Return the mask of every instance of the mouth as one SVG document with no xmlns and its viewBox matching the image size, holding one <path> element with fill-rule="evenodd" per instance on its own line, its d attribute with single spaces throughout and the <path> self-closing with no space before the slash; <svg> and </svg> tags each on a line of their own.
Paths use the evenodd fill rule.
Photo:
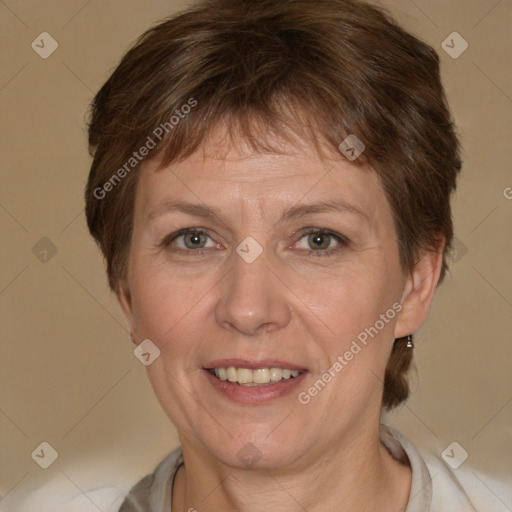
<svg viewBox="0 0 512 512">
<path fill-rule="evenodd" d="M 288 395 L 292 396 L 309 373 L 307 369 L 289 362 L 270 360 L 251 361 L 238 359 L 225 359 L 212 362 L 203 367 L 203 372 L 214 391 L 231 401 L 239 403 L 256 405 L 270 402 Z"/>
<path fill-rule="evenodd" d="M 274 367 L 265 367 L 253 369 L 249 368 L 229 366 L 227 367 L 220 367 L 207 369 L 211 375 L 222 381 L 226 381 L 243 386 L 264 386 L 299 377 L 305 370 L 298 370 L 286 368 Z"/>
</svg>

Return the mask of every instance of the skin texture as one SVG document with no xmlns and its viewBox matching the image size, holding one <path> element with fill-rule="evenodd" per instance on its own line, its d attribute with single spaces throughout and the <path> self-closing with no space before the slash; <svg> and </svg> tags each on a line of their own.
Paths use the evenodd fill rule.
<svg viewBox="0 0 512 512">
<path fill-rule="evenodd" d="M 230 145 L 221 130 L 199 151 L 182 162 L 158 170 L 158 161 L 145 162 L 138 184 L 128 278 L 118 297 L 136 342 L 149 339 L 159 347 L 161 355 L 147 369 L 155 394 L 178 430 L 185 460 L 174 482 L 173 511 L 264 510 L 337 510 L 405 510 L 410 488 L 410 468 L 393 460 L 378 440 L 384 370 L 395 338 L 415 332 L 425 320 L 438 282 L 441 260 L 440 252 L 427 251 L 412 274 L 405 277 L 400 266 L 396 236 L 390 208 L 376 174 L 338 157 L 322 158 L 307 144 L 283 145 L 283 154 L 253 152 L 242 142 Z M 207 363 L 220 358 L 273 359 L 290 362 L 308 370 L 298 389 L 283 397 L 258 405 L 236 403 L 217 392 L 204 375 Z M 403 309 L 305 406 L 296 399 L 299 392 L 307 390 L 350 346 L 353 340 L 398 301 Z M 330 210 L 288 219 L 281 218 L 287 208 L 333 201 L 343 202 L 363 213 Z M 203 250 L 187 249 L 182 236 L 163 246 L 161 241 L 182 228 L 204 229 L 210 238 Z M 346 246 L 327 236 L 327 250 L 312 249 L 303 230 L 310 227 L 335 231 L 349 240 Z M 172 200 L 215 208 L 219 217 L 203 217 L 165 209 Z M 246 263 L 234 250 L 249 235 L 257 241 L 264 251 L 253 263 Z M 249 442 L 257 448 L 260 458 L 249 470 L 237 454 Z"/>
</svg>

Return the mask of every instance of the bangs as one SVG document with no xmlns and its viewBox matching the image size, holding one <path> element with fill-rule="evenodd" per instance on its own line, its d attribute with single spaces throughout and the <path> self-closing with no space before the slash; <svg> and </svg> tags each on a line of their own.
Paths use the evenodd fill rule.
<svg viewBox="0 0 512 512">
<path fill-rule="evenodd" d="M 166 167 L 176 162 L 183 161 L 197 151 L 209 144 L 212 139 L 219 141 L 218 134 L 224 134 L 219 151 L 234 147 L 252 154 L 268 153 L 281 154 L 289 153 L 291 148 L 312 148 L 321 159 L 339 159 L 344 157 L 338 149 L 338 144 L 349 134 L 344 126 L 335 126 L 334 120 L 327 117 L 325 105 L 320 105 L 315 109 L 297 99 L 282 97 L 278 100 L 274 100 L 263 104 L 240 107 L 235 104 L 218 105 L 216 109 L 211 107 L 211 103 L 205 102 L 209 107 L 206 112 L 199 108 L 190 112 L 175 130 L 170 130 L 163 139 L 154 155 L 161 160 L 160 167 Z M 363 162 L 364 157 L 354 162 L 357 166 Z"/>
</svg>

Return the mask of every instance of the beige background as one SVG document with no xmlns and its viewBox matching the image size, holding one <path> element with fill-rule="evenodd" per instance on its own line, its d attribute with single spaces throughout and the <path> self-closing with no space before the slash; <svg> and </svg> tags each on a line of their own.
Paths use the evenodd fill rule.
<svg viewBox="0 0 512 512">
<path fill-rule="evenodd" d="M 168 0 L 96 0 L 6 1 L 0 2 L 2 61 L 0 72 L 0 99 L 2 131 L 0 217 L 3 239 L 0 278 L 1 331 L 0 440 L 0 511 L 59 510 L 49 503 L 74 498 L 75 510 L 106 510 L 114 505 L 111 497 L 122 492 L 154 466 L 177 442 L 175 432 L 154 398 L 141 363 L 134 357 L 120 310 L 108 290 L 100 254 L 86 231 L 82 198 L 90 161 L 86 147 L 85 112 L 90 101 L 128 46 L 143 30 L 186 3 Z M 434 46 L 441 56 L 444 81 L 465 149 L 464 170 L 453 208 L 458 243 L 450 274 L 439 291 L 429 320 L 416 338 L 416 367 L 411 401 L 389 419 L 426 451 L 438 456 L 454 440 L 470 454 L 468 460 L 455 472 L 484 497 L 486 510 L 512 511 L 512 385 L 512 268 L 512 194 L 511 151 L 512 77 L 510 68 L 512 7 L 511 0 L 387 0 L 382 2 L 408 29 Z M 43 440 L 51 444 L 60 456 L 50 468 L 43 471 L 30 456 Z M 48 31 L 60 46 L 48 59 L 42 59 L 30 46 L 42 31 Z M 455 30 L 470 44 L 460 57 L 454 60 L 440 47 L 443 40 Z M 58 252 L 44 254 L 47 242 L 39 242 L 44 236 L 51 240 Z"/>
</svg>

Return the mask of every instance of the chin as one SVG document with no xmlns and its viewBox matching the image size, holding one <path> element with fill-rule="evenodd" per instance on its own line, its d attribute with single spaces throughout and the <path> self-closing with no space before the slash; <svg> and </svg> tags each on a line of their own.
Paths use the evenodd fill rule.
<svg viewBox="0 0 512 512">
<path fill-rule="evenodd" d="M 267 424 L 264 429 L 260 424 L 257 429 L 252 425 L 243 427 L 232 437 L 227 436 L 221 441 L 215 440 L 207 441 L 203 444 L 213 456 L 227 466 L 242 469 L 250 469 L 273 470 L 291 466 L 307 451 L 303 436 L 298 433 L 293 436 L 288 432 L 275 432 L 276 426 Z"/>
</svg>

